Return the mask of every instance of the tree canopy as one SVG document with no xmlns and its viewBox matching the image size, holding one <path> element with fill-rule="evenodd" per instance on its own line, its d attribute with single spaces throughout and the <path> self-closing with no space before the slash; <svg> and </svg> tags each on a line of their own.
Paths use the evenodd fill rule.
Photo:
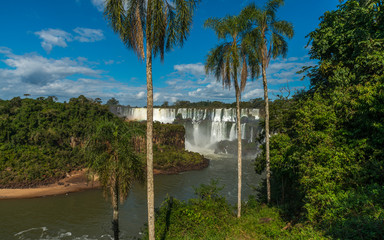
<svg viewBox="0 0 384 240">
<path fill-rule="evenodd" d="M 382 224 L 384 219 L 382 214 L 384 203 L 384 148 L 384 127 L 383 123 L 384 113 L 384 73 L 383 30 L 381 1 L 370 1 L 370 5 L 362 1 L 350 0 L 339 6 L 337 10 L 325 13 L 318 28 L 309 34 L 310 43 L 312 47 L 310 52 L 311 58 L 319 60 L 317 65 L 304 69 L 311 82 L 309 91 L 300 93 L 294 96 L 290 103 L 288 110 L 276 111 L 274 130 L 276 134 L 271 139 L 271 169 L 273 173 L 272 183 L 275 189 L 272 195 L 272 200 L 291 213 L 303 214 L 305 218 L 321 227 L 334 237 L 346 239 L 377 239 L 384 234 Z M 262 170 L 264 165 L 257 161 L 258 170 Z"/>
</svg>

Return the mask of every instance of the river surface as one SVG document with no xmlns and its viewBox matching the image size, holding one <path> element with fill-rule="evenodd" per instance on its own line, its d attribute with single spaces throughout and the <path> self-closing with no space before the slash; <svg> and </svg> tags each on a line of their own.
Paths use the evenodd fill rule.
<svg viewBox="0 0 384 240">
<path fill-rule="evenodd" d="M 65 240 L 112 239 L 111 223 L 112 215 L 112 209 L 109 202 L 104 199 L 101 190 L 89 190 L 87 191 L 57 196 L 30 199 L 0 200 L 0 240 L 21 239 L 25 240 L 30 239 Z M 155 206 L 159 207 L 167 195 L 183 200 L 187 200 L 195 197 L 193 187 L 209 183 L 211 179 L 219 179 L 219 184 L 224 186 L 222 193 L 230 203 L 235 204 L 237 200 L 237 162 L 236 157 L 225 155 L 204 154 L 211 160 L 208 168 L 202 170 L 186 172 L 175 175 L 155 175 Z M 140 237 L 142 228 L 147 220 L 146 193 L 146 185 L 135 184 L 128 198 L 120 208 L 120 221 L 121 239 L 129 239 Z M 252 189 L 260 183 L 262 176 L 256 174 L 253 169 L 252 158 L 245 158 L 243 162 L 243 200 L 255 193 Z"/>
</svg>

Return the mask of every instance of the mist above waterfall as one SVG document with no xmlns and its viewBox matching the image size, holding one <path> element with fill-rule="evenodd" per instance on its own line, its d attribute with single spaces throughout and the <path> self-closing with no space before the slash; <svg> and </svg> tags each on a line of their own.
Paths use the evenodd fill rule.
<svg viewBox="0 0 384 240">
<path fill-rule="evenodd" d="M 184 125 L 186 132 L 185 141 L 186 139 L 186 149 L 196 151 L 196 149 L 214 149 L 216 144 L 223 141 L 231 142 L 237 140 L 236 113 L 236 108 L 215 108 L 211 109 L 205 108 L 154 108 L 153 112 L 154 120 L 163 123 L 178 123 Z M 258 131 L 259 109 L 249 108 L 241 109 L 241 132 L 242 140 L 249 143 L 253 142 Z M 110 108 L 113 113 L 130 121 L 142 121 L 146 120 L 146 108 L 135 108 L 120 106 L 113 106 Z"/>
</svg>

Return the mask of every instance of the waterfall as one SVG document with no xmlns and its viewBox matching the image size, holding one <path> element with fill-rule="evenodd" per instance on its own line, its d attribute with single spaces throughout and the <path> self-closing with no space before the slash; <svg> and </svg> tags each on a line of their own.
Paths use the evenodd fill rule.
<svg viewBox="0 0 384 240">
<path fill-rule="evenodd" d="M 164 123 L 172 123 L 178 115 L 181 115 L 183 124 L 186 129 L 186 142 L 190 145 L 194 145 L 200 147 L 206 147 L 220 141 L 227 140 L 232 141 L 237 139 L 236 108 L 216 108 L 212 109 L 194 108 L 154 108 L 153 112 L 154 120 Z M 259 109 L 245 108 L 241 110 L 241 117 L 243 122 L 241 124 L 241 138 L 245 139 L 249 142 L 253 142 L 253 127 L 258 120 L 259 118 Z M 145 121 L 147 116 L 146 108 L 135 108 L 120 106 L 111 106 L 110 108 L 111 112 L 130 121 Z"/>
<path fill-rule="evenodd" d="M 236 133 L 237 131 L 236 125 L 237 124 L 233 123 L 230 130 L 229 140 L 232 141 L 236 139 L 237 137 Z"/>
</svg>

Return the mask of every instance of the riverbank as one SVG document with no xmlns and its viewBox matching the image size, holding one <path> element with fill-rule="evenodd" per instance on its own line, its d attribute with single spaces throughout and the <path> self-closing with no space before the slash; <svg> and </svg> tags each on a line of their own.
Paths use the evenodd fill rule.
<svg viewBox="0 0 384 240">
<path fill-rule="evenodd" d="M 87 170 L 83 169 L 83 170 L 74 171 L 70 173 L 64 178 L 52 184 L 44 185 L 36 187 L 28 188 L 8 188 L 0 189 L 0 200 L 7 199 L 22 199 L 33 198 L 66 194 L 76 192 L 92 189 L 99 188 L 101 187 L 99 181 L 89 181 L 87 174 Z M 203 162 L 198 164 L 185 165 L 171 168 L 167 169 L 154 169 L 154 175 L 166 175 L 177 174 L 181 172 L 196 170 L 200 170 L 205 168 L 209 166 L 209 159 L 204 158 Z"/>
<path fill-rule="evenodd" d="M 55 183 L 31 188 L 23 188 L 11 189 L 13 188 L 0 189 L 0 200 L 5 199 L 17 199 L 32 198 L 49 196 L 66 194 L 76 192 L 82 191 L 90 189 L 99 188 L 101 184 L 97 181 L 89 181 L 87 176 L 87 172 L 84 168 L 83 170 L 73 171 L 64 178 Z"/>
</svg>

